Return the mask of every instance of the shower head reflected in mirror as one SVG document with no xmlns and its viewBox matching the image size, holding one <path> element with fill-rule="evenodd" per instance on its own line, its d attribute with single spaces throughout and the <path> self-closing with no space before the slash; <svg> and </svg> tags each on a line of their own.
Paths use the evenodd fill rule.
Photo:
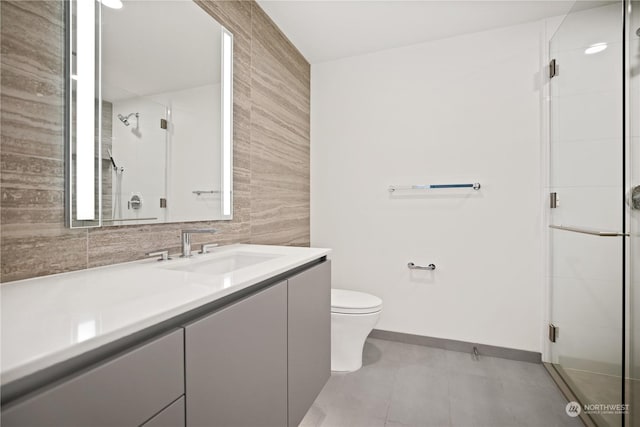
<svg viewBox="0 0 640 427">
<path fill-rule="evenodd" d="M 121 115 L 123 114 L 118 114 L 117 116 L 120 121 L 127 126 L 129 126 L 130 125 L 129 118 L 134 115 L 137 120 L 139 117 L 139 113 L 135 112 L 136 113 L 131 113 L 126 116 Z M 136 122 L 136 126 L 137 128 L 137 124 Z"/>
</svg>

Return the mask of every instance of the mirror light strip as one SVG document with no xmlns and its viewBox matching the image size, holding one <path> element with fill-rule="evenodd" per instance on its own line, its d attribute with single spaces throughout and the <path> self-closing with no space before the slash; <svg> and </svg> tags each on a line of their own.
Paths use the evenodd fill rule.
<svg viewBox="0 0 640 427">
<path fill-rule="evenodd" d="M 222 212 L 225 217 L 231 215 L 232 203 L 231 190 L 232 174 L 232 110 L 233 112 L 232 98 L 232 34 L 224 28 L 222 30 L 222 110 L 223 114 L 222 121 L 222 203 Z"/>
<path fill-rule="evenodd" d="M 95 220 L 95 214 L 95 85 L 95 1 L 77 1 L 76 74 L 76 156 L 76 219 L 81 220 Z"/>
</svg>

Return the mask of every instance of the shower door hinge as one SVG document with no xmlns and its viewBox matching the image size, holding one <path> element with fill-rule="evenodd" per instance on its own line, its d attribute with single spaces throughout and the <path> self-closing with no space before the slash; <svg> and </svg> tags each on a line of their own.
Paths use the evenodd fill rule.
<svg viewBox="0 0 640 427">
<path fill-rule="evenodd" d="M 558 75 L 559 73 L 559 67 L 556 61 L 556 59 L 552 59 L 549 64 L 549 78 L 552 78 Z"/>
<path fill-rule="evenodd" d="M 555 192 L 551 192 L 550 195 L 550 208 L 552 208 L 553 209 L 558 207 L 558 202 L 557 193 Z"/>
<path fill-rule="evenodd" d="M 558 327 L 552 324 L 549 324 L 548 327 L 548 337 L 550 342 L 555 343 L 557 339 L 558 335 Z"/>
<path fill-rule="evenodd" d="M 166 130 L 168 126 L 167 120 L 165 119 L 160 119 L 160 125 L 161 129 L 165 129 Z"/>
</svg>

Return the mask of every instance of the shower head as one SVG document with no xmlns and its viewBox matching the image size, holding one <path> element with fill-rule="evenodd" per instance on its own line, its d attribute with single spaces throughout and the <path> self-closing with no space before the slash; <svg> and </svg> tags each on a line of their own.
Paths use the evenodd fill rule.
<svg viewBox="0 0 640 427">
<path fill-rule="evenodd" d="M 120 121 L 126 125 L 124 126 L 129 126 L 130 124 L 128 120 L 130 117 L 135 115 L 136 119 L 139 118 L 139 113 L 135 112 L 137 113 L 131 113 L 126 116 L 126 117 L 121 114 L 118 114 L 117 116 Z"/>
<path fill-rule="evenodd" d="M 123 116 L 122 114 L 118 114 L 118 116 L 119 120 L 127 126 L 129 126 L 129 124 L 128 119 Z"/>
</svg>

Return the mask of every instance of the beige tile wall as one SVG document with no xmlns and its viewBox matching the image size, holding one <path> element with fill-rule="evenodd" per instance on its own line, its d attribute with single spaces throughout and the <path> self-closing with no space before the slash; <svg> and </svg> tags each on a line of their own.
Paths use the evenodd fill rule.
<svg viewBox="0 0 640 427">
<path fill-rule="evenodd" d="M 254 1 L 226 1 L 196 0 L 198 4 L 234 34 L 234 219 L 230 221 L 111 227 L 87 230 L 70 230 L 64 227 L 64 160 L 63 119 L 64 108 L 62 47 L 64 34 L 62 1 L 37 1 L 3 0 L 0 5 L 1 37 L 0 79 L 1 83 L 0 152 L 1 282 L 9 281 L 138 259 L 147 251 L 160 248 L 179 249 L 180 230 L 185 227 L 212 226 L 221 230 L 214 240 L 223 244 L 240 242 L 309 246 L 309 134 L 310 68 L 307 62 Z M 211 240 L 210 235 L 194 236 L 197 243 Z"/>
</svg>

